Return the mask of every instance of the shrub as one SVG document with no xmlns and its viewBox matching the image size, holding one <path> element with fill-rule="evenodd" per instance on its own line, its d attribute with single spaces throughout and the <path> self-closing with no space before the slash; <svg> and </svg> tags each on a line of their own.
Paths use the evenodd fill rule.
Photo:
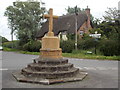
<svg viewBox="0 0 120 90">
<path fill-rule="evenodd" d="M 78 43 L 78 49 L 82 49 L 85 50 L 90 49 L 96 47 L 94 46 L 99 44 L 99 42 L 97 40 L 96 42 L 94 38 L 90 38 L 83 40 L 79 40 Z"/>
<path fill-rule="evenodd" d="M 4 47 L 11 48 L 18 49 L 19 45 L 18 46 L 18 41 L 10 41 L 8 42 L 4 42 L 3 45 Z"/>
<path fill-rule="evenodd" d="M 79 40 L 77 44 L 78 49 L 84 49 L 85 46 L 84 45 L 85 41 L 83 40 Z"/>
<path fill-rule="evenodd" d="M 106 56 L 120 55 L 120 47 L 118 42 L 113 40 L 105 40 L 101 41 L 100 51 Z"/>
<path fill-rule="evenodd" d="M 23 46 L 23 50 L 33 52 L 39 52 L 40 47 L 41 49 L 41 45 L 40 41 L 31 41 L 29 42 L 24 45 Z"/>
<path fill-rule="evenodd" d="M 2 43 L 7 42 L 9 41 L 4 37 L 0 36 L 0 45 L 2 45 Z"/>
<path fill-rule="evenodd" d="M 4 37 L 2 37 L 2 43 L 7 42 L 9 41 Z"/>
<path fill-rule="evenodd" d="M 71 53 L 74 48 L 74 41 L 69 40 L 67 41 L 61 41 L 60 44 L 61 49 L 62 47 L 62 52 L 65 53 Z"/>
</svg>

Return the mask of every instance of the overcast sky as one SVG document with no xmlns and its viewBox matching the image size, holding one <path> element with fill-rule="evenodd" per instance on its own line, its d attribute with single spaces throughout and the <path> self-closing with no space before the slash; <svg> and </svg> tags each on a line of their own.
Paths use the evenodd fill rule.
<svg viewBox="0 0 120 90">
<path fill-rule="evenodd" d="M 77 5 L 78 7 L 82 8 L 86 8 L 88 6 L 91 10 L 91 14 L 96 18 L 103 18 L 101 17 L 105 14 L 104 13 L 107 9 L 107 7 L 114 7 L 118 8 L 118 3 L 120 0 L 42 0 L 43 1 L 41 2 L 45 2 L 45 6 L 47 9 L 48 10 L 49 8 L 53 8 L 53 12 L 55 15 L 59 15 L 59 16 L 64 14 L 66 13 L 65 8 L 69 7 L 67 6 L 73 7 Z M 13 2 L 17 0 L 2 0 L 0 3 L 0 35 L 4 36 L 5 37 L 9 40 L 11 40 L 11 38 L 10 31 L 12 31 L 8 28 L 7 21 L 7 17 L 4 17 L 4 13 L 7 6 L 8 7 L 10 4 L 11 6 Z M 19 0 L 22 1 L 26 1 L 24 0 Z M 38 1 L 42 1 L 40 0 L 38 0 Z M 14 39 L 16 39 L 15 36 Z"/>
</svg>

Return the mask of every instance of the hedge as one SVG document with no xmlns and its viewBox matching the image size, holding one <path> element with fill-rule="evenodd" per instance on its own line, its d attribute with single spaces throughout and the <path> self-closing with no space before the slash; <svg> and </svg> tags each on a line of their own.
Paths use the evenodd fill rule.
<svg viewBox="0 0 120 90">
<path fill-rule="evenodd" d="M 70 40 L 66 41 L 61 41 L 60 44 L 61 49 L 62 47 L 62 52 L 65 53 L 71 53 L 74 48 L 74 41 Z"/>
<path fill-rule="evenodd" d="M 29 42 L 24 45 L 23 46 L 23 50 L 33 52 L 39 52 L 39 50 L 41 47 L 41 42 L 39 41 L 31 41 Z"/>
<path fill-rule="evenodd" d="M 103 55 L 107 56 L 120 55 L 120 45 L 118 41 L 116 40 L 117 41 L 113 40 L 105 40 L 101 41 L 100 51 L 104 54 Z"/>
<path fill-rule="evenodd" d="M 10 42 L 5 42 L 1 45 L 8 48 L 12 48 L 17 49 L 19 48 L 18 41 L 8 41 Z"/>
</svg>

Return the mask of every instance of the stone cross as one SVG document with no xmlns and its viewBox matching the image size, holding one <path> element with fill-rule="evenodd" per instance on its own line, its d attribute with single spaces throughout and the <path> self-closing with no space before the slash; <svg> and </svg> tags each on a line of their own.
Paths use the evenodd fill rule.
<svg viewBox="0 0 120 90">
<path fill-rule="evenodd" d="M 49 18 L 49 27 L 48 36 L 54 36 L 54 34 L 52 30 L 53 30 L 53 19 L 57 19 L 59 17 L 54 15 L 53 14 L 53 9 L 51 7 L 49 10 L 49 14 L 48 15 L 46 14 L 42 16 L 45 18 Z"/>
</svg>

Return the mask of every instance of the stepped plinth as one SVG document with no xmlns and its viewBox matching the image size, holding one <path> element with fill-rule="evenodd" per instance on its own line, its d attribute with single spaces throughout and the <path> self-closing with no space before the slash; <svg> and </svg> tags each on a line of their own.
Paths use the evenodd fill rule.
<svg viewBox="0 0 120 90">
<path fill-rule="evenodd" d="M 49 20 L 49 30 L 50 29 L 47 35 L 48 36 L 43 37 L 42 40 L 42 48 L 40 49 L 41 55 L 40 54 L 39 58 L 33 60 L 33 63 L 28 64 L 27 67 L 24 68 L 18 72 L 13 73 L 13 75 L 16 79 L 17 81 L 24 82 L 35 83 L 50 84 L 63 82 L 78 81 L 83 80 L 87 75 L 87 73 L 83 71 L 82 72 L 79 68 L 75 68 L 73 64 L 69 63 L 68 64 L 68 59 L 63 58 L 62 55 L 62 50 L 59 45 L 60 45 L 60 41 L 58 37 L 54 36 L 54 33 L 50 31 L 52 30 L 50 28 L 52 28 L 51 20 Z M 49 9 L 51 10 L 53 9 Z M 51 15 L 51 11 L 50 12 Z M 48 15 L 47 16 L 48 18 Z M 51 16 L 50 17 L 51 19 Z"/>
<path fill-rule="evenodd" d="M 33 63 L 28 64 L 27 67 L 23 68 L 20 72 L 17 72 L 13 73 L 13 75 L 17 80 L 17 81 L 21 82 L 34 83 L 47 84 L 47 85 L 51 84 L 64 82 L 79 81 L 83 80 L 87 75 L 87 73 L 83 71 L 79 70 L 79 68 L 75 68 L 73 64 L 69 63 L 68 64 L 68 59 L 60 58 L 54 59 L 42 58 L 38 58 L 33 60 Z"/>
</svg>

